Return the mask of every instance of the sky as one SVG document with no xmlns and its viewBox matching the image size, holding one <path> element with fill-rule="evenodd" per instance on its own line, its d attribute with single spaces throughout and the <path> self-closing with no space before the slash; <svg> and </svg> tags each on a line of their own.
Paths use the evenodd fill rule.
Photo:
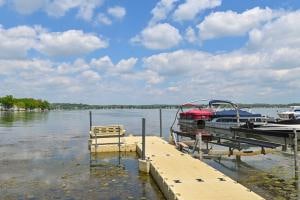
<svg viewBox="0 0 300 200">
<path fill-rule="evenodd" d="M 99 104 L 178 104 L 199 99 L 225 99 L 243 103 L 287 103 L 300 102 L 300 0 L 245 0 L 241 1 L 231 0 L 25 0 L 0 0 L 0 96 L 11 95 L 18 97 L 31 97 L 56 102 Z"/>
</svg>

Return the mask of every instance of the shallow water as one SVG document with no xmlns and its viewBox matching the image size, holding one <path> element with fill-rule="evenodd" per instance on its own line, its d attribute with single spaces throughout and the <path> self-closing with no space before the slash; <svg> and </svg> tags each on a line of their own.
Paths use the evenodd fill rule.
<svg viewBox="0 0 300 200">
<path fill-rule="evenodd" d="M 139 173 L 137 169 L 136 154 L 122 154 L 120 161 L 118 154 L 100 154 L 91 158 L 96 160 L 99 166 L 91 167 L 90 156 L 87 146 L 89 123 L 88 111 L 53 111 L 42 113 L 0 113 L 0 199 L 163 199 L 163 196 L 151 178 Z M 293 157 L 289 154 L 277 153 L 250 157 L 243 157 L 241 162 L 237 163 L 233 157 L 206 159 L 204 161 L 251 189 L 268 199 L 297 199 L 297 185 L 295 178 Z M 98 125 L 113 124 L 123 124 L 128 132 L 139 135 L 141 131 L 141 118 L 146 117 L 146 131 L 148 135 L 159 135 L 158 110 L 93 110 L 93 123 Z M 173 121 L 176 110 L 163 110 L 163 137 L 168 138 L 170 127 Z M 275 115 L 277 110 L 271 109 L 257 109 L 264 114 Z"/>
<path fill-rule="evenodd" d="M 165 199 L 153 181 L 149 176 L 139 173 L 137 157 L 135 153 L 127 154 L 121 154 L 120 160 L 118 154 L 100 154 L 91 158 L 98 162 L 98 166 L 93 166 L 94 162 L 90 164 L 90 156 L 87 145 L 88 135 L 88 116 L 86 111 L 74 111 L 66 112 L 55 111 L 46 113 L 0 113 L 0 193 L 0 199 Z M 95 119 L 98 114 L 102 118 L 108 118 L 105 112 L 99 113 L 95 112 Z M 111 123 L 118 123 L 112 119 Z"/>
</svg>

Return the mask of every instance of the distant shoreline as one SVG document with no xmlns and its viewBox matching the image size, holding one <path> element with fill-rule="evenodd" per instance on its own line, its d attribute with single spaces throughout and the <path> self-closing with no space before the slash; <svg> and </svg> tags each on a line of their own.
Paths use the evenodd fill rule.
<svg viewBox="0 0 300 200">
<path fill-rule="evenodd" d="M 108 109 L 177 109 L 181 106 L 179 105 L 168 105 L 164 104 L 160 105 L 156 104 L 152 105 L 93 105 L 83 104 L 63 103 L 54 103 L 50 104 L 50 109 L 53 110 L 82 110 L 97 109 L 101 110 Z M 287 108 L 287 107 L 300 105 L 300 103 L 294 103 L 292 104 L 238 104 L 240 108 Z M 204 106 L 205 108 L 205 105 L 198 105 L 199 107 Z M 190 107 L 185 107 L 188 108 Z"/>
</svg>

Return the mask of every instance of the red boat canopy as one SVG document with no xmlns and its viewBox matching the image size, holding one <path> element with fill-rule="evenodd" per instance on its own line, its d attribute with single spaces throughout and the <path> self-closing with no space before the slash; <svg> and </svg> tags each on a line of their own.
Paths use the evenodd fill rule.
<svg viewBox="0 0 300 200">
<path fill-rule="evenodd" d="M 191 119 L 195 120 L 204 119 L 209 119 L 213 116 L 214 112 L 212 110 L 208 109 L 192 109 L 194 110 L 190 110 L 185 112 L 180 113 L 180 118 Z"/>
</svg>

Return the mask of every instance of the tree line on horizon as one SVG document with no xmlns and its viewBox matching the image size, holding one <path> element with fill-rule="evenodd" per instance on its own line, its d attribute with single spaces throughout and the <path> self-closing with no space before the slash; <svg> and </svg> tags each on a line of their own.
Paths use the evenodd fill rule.
<svg viewBox="0 0 300 200">
<path fill-rule="evenodd" d="M 93 105 L 78 103 L 52 103 L 50 107 L 50 109 L 67 110 L 72 110 L 76 109 L 78 110 L 97 109 L 177 109 L 181 106 L 180 105 L 172 104 L 162 104 L 142 105 Z M 260 103 L 248 104 L 244 104 L 240 103 L 242 104 L 238 104 L 240 108 L 284 108 L 292 106 L 300 106 L 300 103 L 282 104 L 272 104 Z M 196 105 L 199 107 L 206 107 L 206 105 Z M 192 106 L 188 106 L 184 108 L 190 108 L 194 106 Z"/>
<path fill-rule="evenodd" d="M 8 96 L 0 97 L 0 106 L 6 110 L 12 109 L 15 105 L 15 107 L 27 110 L 32 110 L 38 108 L 42 110 L 49 110 L 49 109 L 53 110 L 57 109 L 61 110 L 88 109 L 178 109 L 181 105 L 173 104 L 160 104 L 138 105 L 116 105 L 118 104 L 110 105 L 93 105 L 78 103 L 49 103 L 48 101 L 39 99 L 29 98 L 15 98 L 11 95 L 6 95 Z M 251 104 L 247 104 L 239 103 L 239 108 L 260 108 L 258 107 L 267 108 L 282 108 L 292 106 L 300 106 L 300 103 L 280 104 L 256 103 Z M 203 104 L 199 104 L 198 107 L 207 107 Z M 185 107 L 188 108 L 190 107 Z"/>
<path fill-rule="evenodd" d="M 31 110 L 38 109 L 45 110 L 50 109 L 50 104 L 48 101 L 39 99 L 29 98 L 15 98 L 11 95 L 6 95 L 8 96 L 0 97 L 0 104 L 3 108 L 5 110 L 9 110 L 15 107 L 19 109 Z"/>
</svg>

